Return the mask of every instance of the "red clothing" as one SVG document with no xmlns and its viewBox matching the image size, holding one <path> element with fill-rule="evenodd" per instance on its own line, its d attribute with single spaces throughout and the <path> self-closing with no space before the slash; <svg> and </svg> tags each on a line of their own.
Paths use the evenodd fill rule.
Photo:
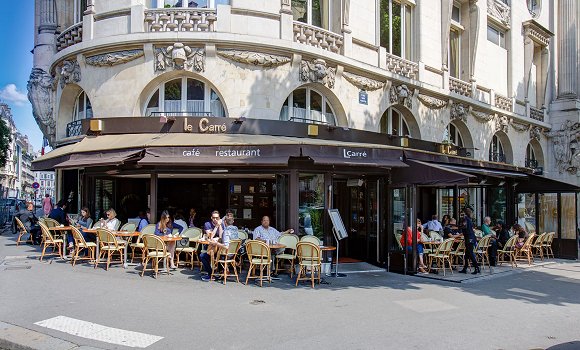
<svg viewBox="0 0 580 350">
<path fill-rule="evenodd" d="M 411 228 L 407 226 L 406 233 L 404 236 L 401 236 L 400 242 L 402 246 L 412 246 L 412 239 Z M 421 239 L 421 232 L 417 231 L 417 242 L 419 243 Z M 405 237 L 407 241 L 406 245 L 405 243 Z"/>
</svg>

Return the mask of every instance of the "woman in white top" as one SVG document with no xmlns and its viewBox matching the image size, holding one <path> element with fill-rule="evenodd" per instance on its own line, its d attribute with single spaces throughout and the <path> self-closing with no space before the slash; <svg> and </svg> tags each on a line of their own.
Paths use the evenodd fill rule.
<svg viewBox="0 0 580 350">
<path fill-rule="evenodd" d="M 102 228 L 106 228 L 112 231 L 117 231 L 120 226 L 120 222 L 116 217 L 116 211 L 112 208 L 111 208 L 105 213 L 107 214 L 107 218 L 106 220 L 102 219 L 99 221 L 99 226 Z"/>
</svg>

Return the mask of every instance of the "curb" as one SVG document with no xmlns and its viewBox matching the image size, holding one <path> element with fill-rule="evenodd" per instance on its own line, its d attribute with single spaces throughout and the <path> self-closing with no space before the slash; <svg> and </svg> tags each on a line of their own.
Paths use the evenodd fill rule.
<svg viewBox="0 0 580 350">
<path fill-rule="evenodd" d="M 83 346 L 58 338 L 46 334 L 8 323 L 0 321 L 0 349 L 21 350 L 69 350 L 73 349 L 78 350 L 103 350 L 100 348 Z"/>
</svg>

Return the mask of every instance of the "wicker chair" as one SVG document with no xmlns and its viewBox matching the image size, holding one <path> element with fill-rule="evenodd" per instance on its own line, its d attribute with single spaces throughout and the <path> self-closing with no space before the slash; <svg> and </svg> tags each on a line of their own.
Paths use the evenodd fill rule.
<svg viewBox="0 0 580 350">
<path fill-rule="evenodd" d="M 263 280 L 267 279 L 270 284 L 271 282 L 271 268 L 270 268 L 272 260 L 271 259 L 270 249 L 264 242 L 255 240 L 251 240 L 247 242 L 246 247 L 248 257 L 250 264 L 245 284 L 248 284 L 249 279 L 259 279 L 261 287 L 263 284 Z M 255 269 L 259 267 L 259 275 L 256 275 Z M 264 276 L 264 269 L 266 273 Z"/>
<path fill-rule="evenodd" d="M 283 234 L 279 239 L 279 243 L 285 245 L 285 252 L 281 254 L 276 255 L 276 274 L 278 273 L 279 269 L 280 262 L 286 260 L 290 262 L 290 266 L 289 270 L 290 274 L 290 278 L 292 278 L 294 270 L 294 264 L 296 257 L 296 247 L 299 242 L 298 236 L 294 234 Z"/>
<path fill-rule="evenodd" d="M 137 227 L 135 223 L 128 222 L 121 227 L 120 231 L 135 232 Z"/>
<path fill-rule="evenodd" d="M 42 235 L 42 243 L 43 247 L 40 259 L 42 261 L 46 251 L 48 247 L 53 247 L 53 252 L 51 255 L 58 255 L 63 260 L 63 255 L 62 250 L 64 241 L 61 239 L 55 239 L 46 225 L 42 223 L 39 223 L 41 229 Z M 53 253 L 55 249 L 59 250 L 57 253 Z"/>
<path fill-rule="evenodd" d="M 552 232 L 548 233 L 543 245 L 545 252 L 545 256 L 549 259 L 551 255 L 551 258 L 554 258 L 552 247 L 553 240 L 555 236 L 555 232 Z"/>
<path fill-rule="evenodd" d="M 141 275 L 143 278 L 145 271 L 154 271 L 155 275 L 153 275 L 157 278 L 159 270 L 159 262 L 163 261 L 167 274 L 169 274 L 169 264 L 170 254 L 167 250 L 165 242 L 159 237 L 152 234 L 147 234 L 142 237 L 145 247 L 145 261 L 143 265 L 143 269 Z M 147 265 L 148 265 L 151 260 L 151 269 L 147 269 Z"/>
<path fill-rule="evenodd" d="M 445 276 L 446 267 L 445 266 L 445 260 L 449 265 L 449 269 L 453 275 L 451 260 L 451 252 L 454 240 L 454 238 L 449 238 L 442 242 L 437 248 L 434 253 L 429 255 L 429 264 L 428 262 L 429 269 L 429 273 L 431 269 L 434 261 L 435 260 L 437 266 L 435 269 L 440 270 L 438 269 L 443 269 L 443 276 Z"/>
<path fill-rule="evenodd" d="M 440 234 L 438 231 L 429 231 L 429 234 L 430 238 L 436 241 L 444 241 L 444 239 Z"/>
<path fill-rule="evenodd" d="M 95 268 L 97 268 L 99 263 L 102 256 L 107 255 L 106 266 L 107 272 L 114 254 L 114 253 L 118 252 L 120 256 L 120 263 L 123 264 L 124 262 L 124 252 L 125 244 L 121 241 L 117 240 L 113 233 L 107 229 L 100 228 L 97 229 L 97 233 L 99 244 L 99 254 L 95 262 Z"/>
<path fill-rule="evenodd" d="M 86 242 L 86 241 L 80 231 L 75 227 L 71 227 L 73 238 L 75 242 L 75 249 L 72 256 L 71 261 L 73 268 L 78 260 L 92 260 L 94 261 L 96 253 L 96 249 L 97 245 L 93 242 Z M 79 257 L 79 253 L 85 248 L 89 254 L 89 256 L 83 258 Z"/>
<path fill-rule="evenodd" d="M 543 252 L 544 250 L 543 245 L 548 235 L 549 234 L 545 232 L 537 236 L 537 237 L 532 244 L 531 248 L 535 256 L 539 257 L 542 261 L 544 260 L 544 256 Z"/>
<path fill-rule="evenodd" d="M 488 252 L 488 248 L 490 247 L 491 241 L 491 235 L 487 235 L 480 239 L 474 252 L 476 256 L 477 260 L 479 260 L 483 269 L 484 269 L 487 261 L 487 267 L 491 268 L 490 265 L 490 260 Z"/>
<path fill-rule="evenodd" d="M 497 263 L 500 264 L 507 261 L 505 259 L 506 254 L 509 258 L 509 262 L 511 263 L 512 267 L 517 267 L 517 263 L 515 259 L 515 248 L 514 246 L 516 241 L 518 237 L 517 235 L 513 235 L 513 236 L 509 238 L 502 249 L 498 249 Z"/>
<path fill-rule="evenodd" d="M 150 224 L 146 226 L 145 226 L 139 234 L 135 243 L 131 243 L 129 246 L 131 249 L 131 264 L 133 261 L 135 256 L 135 252 L 137 249 L 140 250 L 142 263 L 144 262 L 145 258 L 144 250 L 145 252 L 144 244 L 142 241 L 142 236 L 146 234 L 154 234 L 156 226 L 155 224 Z"/>
<path fill-rule="evenodd" d="M 182 231 L 181 237 L 183 237 L 182 241 L 186 241 L 186 243 L 181 245 L 177 245 L 175 254 L 176 256 L 176 263 L 179 267 L 180 259 L 180 255 L 183 253 L 190 257 L 189 262 L 193 271 L 194 267 L 194 263 L 197 256 L 198 246 L 197 240 L 201 237 L 202 231 L 198 228 L 189 228 Z M 199 258 L 198 261 L 199 264 Z"/>
<path fill-rule="evenodd" d="M 18 237 L 16 242 L 17 246 L 19 245 L 22 240 L 21 240 L 24 235 L 29 234 L 29 236 L 26 242 L 31 241 L 29 242 L 33 243 L 33 239 L 32 234 L 29 233 L 25 226 L 19 218 L 15 217 L 14 218 L 14 219 L 17 225 L 18 231 Z"/>
<path fill-rule="evenodd" d="M 319 238 L 313 235 L 305 235 L 300 238 L 300 242 L 309 242 L 319 246 L 321 245 L 321 242 Z"/>
<path fill-rule="evenodd" d="M 457 246 L 456 249 L 450 252 L 450 256 L 454 265 L 458 266 L 463 264 L 463 259 L 465 259 L 465 241 L 461 240 Z M 461 264 L 459 264 L 459 259 L 461 259 L 462 260 Z"/>
<path fill-rule="evenodd" d="M 60 226 L 60 223 L 57 221 L 51 218 L 46 217 L 45 219 L 44 217 L 44 222 L 47 228 L 50 228 Z"/>
<path fill-rule="evenodd" d="M 532 250 L 532 244 L 533 240 L 536 235 L 532 232 L 524 242 L 524 244 L 521 248 L 517 249 L 516 247 L 515 251 L 514 258 L 516 261 L 520 259 L 524 259 L 528 261 L 528 263 L 530 266 L 534 259 L 533 257 Z"/>
<path fill-rule="evenodd" d="M 227 277 L 235 277 L 237 282 L 239 283 L 239 277 L 237 272 L 236 263 L 236 257 L 238 253 L 239 249 L 241 245 L 241 240 L 237 239 L 230 241 L 228 248 L 220 248 L 215 256 L 215 258 L 211 274 L 211 279 L 214 279 L 216 277 L 223 277 L 224 285 L 227 283 Z M 223 269 L 223 273 L 218 273 L 217 271 L 220 264 Z M 230 267 L 233 267 L 233 275 L 228 275 Z"/>
<path fill-rule="evenodd" d="M 297 275 L 296 282 L 296 287 L 300 280 L 310 280 L 312 288 L 314 288 L 314 282 L 316 278 L 319 284 L 320 283 L 321 277 L 321 251 L 318 245 L 308 242 L 299 242 L 296 247 L 299 266 L 300 268 Z M 307 270 L 310 269 L 310 278 L 307 277 Z"/>
</svg>

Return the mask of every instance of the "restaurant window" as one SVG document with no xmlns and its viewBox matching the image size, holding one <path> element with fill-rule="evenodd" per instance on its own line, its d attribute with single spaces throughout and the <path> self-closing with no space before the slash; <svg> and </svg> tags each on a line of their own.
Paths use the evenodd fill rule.
<svg viewBox="0 0 580 350">
<path fill-rule="evenodd" d="M 463 139 L 459 130 L 453 123 L 449 123 L 447 127 L 445 139 L 446 140 L 450 142 L 454 145 L 460 147 L 464 147 L 464 144 Z"/>
<path fill-rule="evenodd" d="M 280 112 L 279 120 L 297 122 L 321 124 L 328 125 L 336 125 L 336 120 L 334 112 L 329 102 L 325 96 L 311 88 L 300 88 L 291 93 L 285 101 Z"/>
<path fill-rule="evenodd" d="M 77 98 L 75 104 L 73 112 L 73 121 L 91 118 L 93 117 L 93 112 L 91 103 L 88 97 L 84 91 L 82 91 Z"/>
<path fill-rule="evenodd" d="M 404 231 L 405 225 L 406 192 L 404 188 L 396 188 L 391 190 L 392 192 L 392 232 L 393 232 L 395 241 L 391 244 L 390 249 L 391 251 L 396 250 L 402 250 L 401 241 L 401 237 Z"/>
<path fill-rule="evenodd" d="M 203 82 L 195 79 L 183 77 L 171 80 L 162 84 L 151 96 L 146 104 L 145 113 L 146 116 L 154 116 L 162 114 L 204 116 L 225 117 L 226 113 L 220 98 L 216 91 Z"/>
<path fill-rule="evenodd" d="M 527 232 L 537 232 L 536 227 L 537 227 L 536 218 L 536 194 L 532 193 L 518 193 L 517 196 L 517 221 L 519 225 L 525 228 Z"/>
<path fill-rule="evenodd" d="M 493 222 L 497 222 L 498 219 L 506 223 L 506 208 L 507 210 L 506 201 L 506 192 L 504 186 L 499 186 L 495 187 L 492 187 L 488 189 L 487 203 L 488 205 L 487 215 L 491 218 Z"/>
<path fill-rule="evenodd" d="M 576 209 L 575 207 L 576 197 L 574 193 L 563 193 L 559 196 L 561 196 L 561 236 L 562 239 L 569 239 L 576 240 L 577 236 L 576 231 L 577 230 L 576 223 Z"/>
<path fill-rule="evenodd" d="M 332 6 L 334 5 L 332 0 L 291 0 L 291 6 L 294 20 L 331 31 L 332 29 L 332 23 L 330 13 L 333 13 Z"/>
<path fill-rule="evenodd" d="M 384 113 L 381 119 L 381 123 L 380 127 L 381 129 L 381 133 L 384 133 L 397 136 L 404 136 L 411 137 L 410 129 L 406 120 L 402 113 L 395 108 L 391 107 Z"/>
<path fill-rule="evenodd" d="M 324 237 L 323 223 L 325 204 L 325 199 L 324 174 L 300 174 L 299 179 L 299 230 L 301 235 L 313 235 L 321 239 L 325 238 Z"/>
<path fill-rule="evenodd" d="M 503 48 L 505 48 L 505 32 L 493 26 L 489 25 L 487 27 L 487 40 Z"/>
<path fill-rule="evenodd" d="M 539 217 L 538 232 L 542 233 L 545 232 L 558 232 L 558 198 L 557 194 L 553 193 L 542 193 L 538 194 L 539 200 Z"/>
<path fill-rule="evenodd" d="M 397 0 L 380 0 L 380 10 L 379 14 L 380 32 L 380 46 L 386 48 L 387 52 L 405 59 L 410 60 L 412 56 L 411 39 L 413 34 L 412 29 L 412 7 L 407 3 L 403 3 Z"/>
<path fill-rule="evenodd" d="M 501 141 L 497 135 L 497 134 L 493 136 L 492 141 L 490 145 L 489 152 L 489 161 L 498 162 L 506 162 L 506 156 L 505 158 L 504 148 Z"/>
</svg>

